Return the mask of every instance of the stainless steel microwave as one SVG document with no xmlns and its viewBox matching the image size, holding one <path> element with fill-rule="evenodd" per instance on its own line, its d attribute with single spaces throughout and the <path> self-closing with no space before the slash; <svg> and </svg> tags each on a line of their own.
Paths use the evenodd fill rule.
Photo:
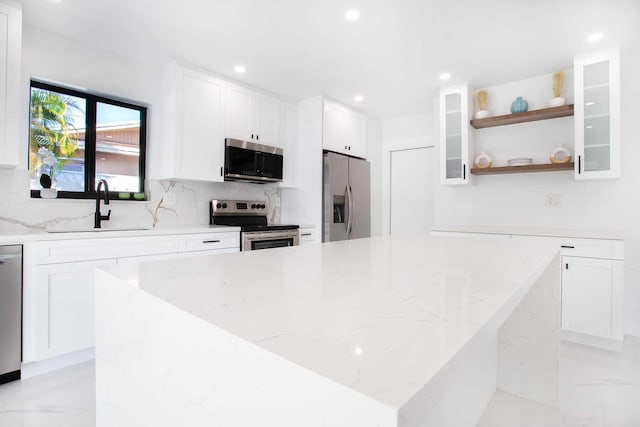
<svg viewBox="0 0 640 427">
<path fill-rule="evenodd" d="M 281 182 L 283 178 L 283 148 L 234 139 L 228 138 L 225 141 L 225 162 L 224 177 L 225 181 L 241 181 L 258 183 Z"/>
</svg>

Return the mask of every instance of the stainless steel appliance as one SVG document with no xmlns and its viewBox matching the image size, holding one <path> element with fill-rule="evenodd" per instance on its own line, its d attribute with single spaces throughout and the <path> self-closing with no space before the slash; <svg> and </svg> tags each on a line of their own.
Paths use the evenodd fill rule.
<svg viewBox="0 0 640 427">
<path fill-rule="evenodd" d="M 234 139 L 225 139 L 225 160 L 224 177 L 225 181 L 243 181 L 256 183 L 281 182 L 283 178 L 283 149 L 281 148 Z"/>
<path fill-rule="evenodd" d="M 21 375 L 21 349 L 22 289 L 22 246 L 0 246 L 0 384 L 19 379 Z"/>
<path fill-rule="evenodd" d="M 267 216 L 268 208 L 265 202 L 259 201 L 212 200 L 210 204 L 210 224 L 219 225 L 238 226 L 242 228 L 240 238 L 242 251 L 258 250 L 281 247 L 294 246 L 299 245 L 299 225 L 278 225 L 268 224 Z"/>
<path fill-rule="evenodd" d="M 323 242 L 369 237 L 370 235 L 370 165 L 367 161 L 331 152 L 324 152 L 323 173 Z"/>
</svg>

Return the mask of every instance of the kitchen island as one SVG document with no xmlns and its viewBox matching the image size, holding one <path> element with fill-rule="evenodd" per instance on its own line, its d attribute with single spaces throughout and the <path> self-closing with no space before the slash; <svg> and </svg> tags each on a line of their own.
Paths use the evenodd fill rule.
<svg viewBox="0 0 640 427">
<path fill-rule="evenodd" d="M 560 316 L 560 262 L 556 245 L 545 243 L 436 238 L 425 235 L 371 238 L 315 245 L 110 267 L 96 271 L 96 342 L 97 426 L 368 426 L 472 426 L 476 423 L 497 388 L 548 404 L 557 404 Z"/>
</svg>

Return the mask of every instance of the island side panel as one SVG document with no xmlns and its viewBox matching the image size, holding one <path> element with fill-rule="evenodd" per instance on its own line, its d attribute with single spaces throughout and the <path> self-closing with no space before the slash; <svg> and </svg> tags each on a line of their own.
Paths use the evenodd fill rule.
<svg viewBox="0 0 640 427">
<path fill-rule="evenodd" d="M 522 301 L 499 330 L 498 339 L 498 388 L 509 393 L 550 405 L 557 405 L 559 396 L 559 368 L 561 317 L 561 262 L 559 254 L 549 265 Z"/>
<path fill-rule="evenodd" d="M 129 427 L 150 426 L 159 427 L 222 426 L 229 427 L 252 426 L 397 427 L 397 410 L 305 369 L 216 327 L 98 269 L 96 276 L 96 405 L 97 427 Z"/>
<path fill-rule="evenodd" d="M 450 426 L 471 427 L 476 425 L 494 394 L 496 389 L 497 367 L 497 336 L 496 329 L 487 331 L 481 331 L 458 353 L 421 389 L 400 409 L 399 420 L 399 427 L 439 427 Z"/>
</svg>

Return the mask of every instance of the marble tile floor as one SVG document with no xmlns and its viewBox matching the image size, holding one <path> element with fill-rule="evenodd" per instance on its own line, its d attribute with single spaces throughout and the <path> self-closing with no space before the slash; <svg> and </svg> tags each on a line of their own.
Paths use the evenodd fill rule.
<svg viewBox="0 0 640 427">
<path fill-rule="evenodd" d="M 561 399 L 559 408 L 553 408 L 500 392 L 495 394 L 478 426 L 483 427 L 517 426 L 522 427 L 591 426 L 614 427 L 640 427 L 640 338 L 626 338 L 624 352 L 620 354 L 567 343 L 563 343 L 560 367 L 560 393 Z M 93 361 L 78 365 L 29 379 L 0 386 L 0 427 L 90 427 L 95 425 L 95 367 Z"/>
</svg>

